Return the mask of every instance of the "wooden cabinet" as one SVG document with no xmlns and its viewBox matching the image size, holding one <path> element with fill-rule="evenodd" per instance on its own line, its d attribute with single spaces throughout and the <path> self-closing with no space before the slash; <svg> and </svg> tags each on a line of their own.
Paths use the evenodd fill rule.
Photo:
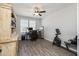
<svg viewBox="0 0 79 59">
<path fill-rule="evenodd" d="M 16 55 L 16 43 L 18 42 L 10 42 L 8 43 L 0 44 L 0 48 L 1 50 L 0 55 L 3 56 L 12 56 Z"/>
<path fill-rule="evenodd" d="M 12 56 L 16 55 L 17 39 L 17 38 L 12 37 L 11 28 L 11 22 L 12 16 L 11 18 L 12 9 L 10 8 L 12 8 L 11 4 L 6 4 L 0 3 L 0 55 L 3 56 Z"/>
<path fill-rule="evenodd" d="M 5 40 L 9 39 L 11 35 L 11 25 L 10 27 L 11 23 L 11 6 L 8 6 L 8 4 L 6 5 L 7 4 L 3 4 L 1 5 L 0 6 L 0 41 L 4 39 Z"/>
</svg>

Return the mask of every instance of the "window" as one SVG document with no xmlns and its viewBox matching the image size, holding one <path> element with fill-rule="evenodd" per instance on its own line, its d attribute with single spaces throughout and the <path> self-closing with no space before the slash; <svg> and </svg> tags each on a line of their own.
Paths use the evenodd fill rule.
<svg viewBox="0 0 79 59">
<path fill-rule="evenodd" d="M 20 24 L 21 28 L 20 26 L 21 32 L 26 32 L 27 30 L 27 28 L 32 27 L 34 31 L 36 28 L 36 20 L 30 20 L 22 19 L 20 22 Z"/>
<path fill-rule="evenodd" d="M 34 31 L 36 27 L 36 21 L 34 20 L 29 20 L 29 27 L 32 27 L 33 29 Z"/>
<path fill-rule="evenodd" d="M 21 25 L 21 32 L 26 32 L 26 31 L 28 27 L 28 20 L 24 20 L 22 19 L 20 23 Z"/>
</svg>

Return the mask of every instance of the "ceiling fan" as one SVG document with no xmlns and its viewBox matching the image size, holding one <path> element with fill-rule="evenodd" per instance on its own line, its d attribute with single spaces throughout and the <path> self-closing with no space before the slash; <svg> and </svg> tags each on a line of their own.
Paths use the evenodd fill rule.
<svg viewBox="0 0 79 59">
<path fill-rule="evenodd" d="M 37 15 L 42 16 L 42 12 L 43 13 L 47 12 L 45 10 L 41 10 L 41 8 L 37 7 L 36 7 L 34 9 L 34 15 Z"/>
</svg>

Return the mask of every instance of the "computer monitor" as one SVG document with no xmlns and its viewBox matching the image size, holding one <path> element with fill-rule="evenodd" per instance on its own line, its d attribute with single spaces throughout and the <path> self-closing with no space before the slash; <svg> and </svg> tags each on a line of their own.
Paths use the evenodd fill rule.
<svg viewBox="0 0 79 59">
<path fill-rule="evenodd" d="M 33 30 L 33 28 L 31 27 L 29 28 L 27 29 L 29 30 Z"/>
</svg>

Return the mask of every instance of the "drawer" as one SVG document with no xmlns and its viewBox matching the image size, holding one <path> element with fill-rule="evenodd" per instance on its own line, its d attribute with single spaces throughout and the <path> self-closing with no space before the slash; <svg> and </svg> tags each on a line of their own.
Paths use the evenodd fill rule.
<svg viewBox="0 0 79 59">
<path fill-rule="evenodd" d="M 10 43 L 0 44 L 0 50 L 1 48 L 0 55 L 3 56 L 15 56 L 16 54 L 16 42 L 12 42 Z"/>
</svg>

